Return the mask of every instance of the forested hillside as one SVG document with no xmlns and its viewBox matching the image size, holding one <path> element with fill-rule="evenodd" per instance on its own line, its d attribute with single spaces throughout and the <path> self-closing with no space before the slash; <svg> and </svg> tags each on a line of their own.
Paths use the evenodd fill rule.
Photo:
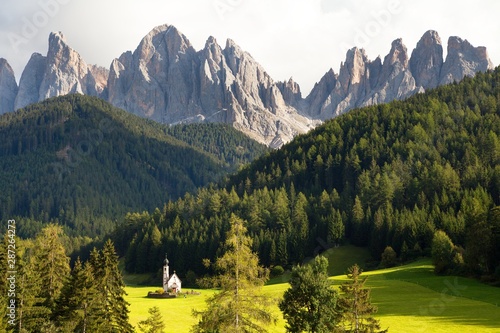
<svg viewBox="0 0 500 333">
<path fill-rule="evenodd" d="M 270 149 L 261 144 L 229 125 L 218 123 L 193 123 L 195 124 L 168 126 L 167 134 L 198 148 L 215 156 L 221 161 L 225 162 L 227 167 L 232 171 L 236 171 L 238 167 L 246 164 L 261 156 Z"/>
<path fill-rule="evenodd" d="M 88 236 L 105 235 L 115 228 L 116 221 L 123 218 L 126 212 L 138 210 L 151 210 L 169 200 L 174 200 L 188 192 L 194 192 L 197 188 L 219 180 L 230 171 L 264 151 L 265 147 L 245 137 L 236 130 L 227 128 L 199 125 L 192 131 L 189 126 L 183 126 L 179 130 L 134 116 L 99 99 L 80 95 L 73 95 L 49 100 L 0 117 L 0 212 L 1 219 L 22 218 L 19 229 L 20 236 L 30 237 L 40 230 L 42 223 L 53 221 L 64 225 L 69 235 Z M 193 132 L 202 133 L 207 140 L 192 140 Z M 222 150 L 217 150 L 216 145 L 231 142 Z"/>
<path fill-rule="evenodd" d="M 262 263 L 266 265 L 289 265 L 332 245 L 347 241 L 357 245 L 369 247 L 375 259 L 379 259 L 386 246 L 391 246 L 399 257 L 404 259 L 430 252 L 432 241 L 438 230 L 443 230 L 452 242 L 450 253 L 458 266 L 476 274 L 493 274 L 500 262 L 500 69 L 416 96 L 404 101 L 355 110 L 326 123 L 308 134 L 298 137 L 288 145 L 257 160 L 231 178 L 224 189 L 203 189 L 195 195 L 189 194 L 152 213 L 127 215 L 127 228 L 119 229 L 115 235 L 117 245 L 126 255 L 127 269 L 132 272 L 156 271 L 164 253 L 168 252 L 178 271 L 184 274 L 191 269 L 197 274 L 203 273 L 202 258 L 215 258 L 217 245 L 227 229 L 230 214 L 234 213 L 246 220 Z"/>
</svg>

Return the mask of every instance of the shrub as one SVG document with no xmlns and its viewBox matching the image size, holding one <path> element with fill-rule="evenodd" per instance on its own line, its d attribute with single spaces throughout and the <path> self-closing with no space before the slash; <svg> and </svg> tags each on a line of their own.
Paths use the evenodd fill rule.
<svg viewBox="0 0 500 333">
<path fill-rule="evenodd" d="M 453 265 L 454 245 L 451 240 L 445 232 L 441 230 L 435 232 L 432 242 L 432 246 L 431 251 L 433 263 L 435 266 L 435 270 L 434 268 L 436 274 L 446 274 L 450 269 Z"/>
<path fill-rule="evenodd" d="M 271 271 L 271 276 L 274 277 L 281 276 L 284 272 L 284 268 L 282 266 L 278 265 L 276 266 L 274 266 Z"/>
<path fill-rule="evenodd" d="M 397 265 L 397 255 L 393 248 L 391 246 L 387 246 L 381 256 L 382 259 L 380 265 L 381 267 L 386 268 L 393 267 Z"/>
</svg>

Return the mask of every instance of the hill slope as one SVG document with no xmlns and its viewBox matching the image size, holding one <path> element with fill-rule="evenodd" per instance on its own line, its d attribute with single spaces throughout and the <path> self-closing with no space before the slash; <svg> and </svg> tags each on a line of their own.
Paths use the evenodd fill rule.
<svg viewBox="0 0 500 333">
<path fill-rule="evenodd" d="M 46 101 L 0 117 L 0 188 L 0 218 L 5 219 L 16 216 L 45 221 L 56 219 L 74 230 L 76 234 L 92 236 L 109 232 L 113 227 L 112 219 L 116 219 L 128 211 L 135 210 L 152 209 L 208 183 L 218 181 L 223 175 L 266 148 L 246 138 L 232 146 L 237 153 L 231 154 L 231 146 L 226 147 L 226 154 L 213 154 L 203 151 L 199 141 L 190 145 L 165 133 L 175 131 L 152 121 L 148 121 L 116 108 L 96 98 L 86 96 L 72 95 Z M 207 142 L 212 142 L 217 138 L 227 141 L 234 136 L 240 139 L 243 135 L 234 130 L 223 130 L 219 128 L 196 129 L 207 136 Z M 28 235 L 29 227 L 27 222 L 22 225 Z"/>
<path fill-rule="evenodd" d="M 176 138 L 202 150 L 214 156 L 219 160 L 223 162 L 229 167 L 231 171 L 235 171 L 241 166 L 246 164 L 263 155 L 269 148 L 251 139 L 247 136 L 230 125 L 218 123 L 196 123 L 185 125 L 178 125 L 167 127 L 166 133 Z"/>
</svg>

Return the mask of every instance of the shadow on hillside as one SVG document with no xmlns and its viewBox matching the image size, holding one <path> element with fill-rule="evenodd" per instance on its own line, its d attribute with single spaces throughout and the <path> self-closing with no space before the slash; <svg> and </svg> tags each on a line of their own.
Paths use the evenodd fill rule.
<svg viewBox="0 0 500 333">
<path fill-rule="evenodd" d="M 435 277 L 433 282 L 432 275 L 427 283 L 432 283 L 433 290 L 426 286 L 416 284 L 417 277 L 414 282 L 406 282 L 398 279 L 374 280 L 368 283 L 372 291 L 372 298 L 378 309 L 377 317 L 392 316 L 407 317 L 421 321 L 427 325 L 434 323 L 438 325 L 456 324 L 489 328 L 500 328 L 500 307 L 490 303 L 491 299 L 486 300 L 472 299 L 467 296 L 475 295 L 480 296 L 473 287 L 470 288 L 454 277 L 445 278 Z M 408 274 L 399 275 L 394 271 L 391 277 L 410 276 L 412 272 L 418 275 L 421 274 L 421 270 L 417 268 L 408 271 Z M 492 287 L 484 286 L 483 289 Z"/>
</svg>

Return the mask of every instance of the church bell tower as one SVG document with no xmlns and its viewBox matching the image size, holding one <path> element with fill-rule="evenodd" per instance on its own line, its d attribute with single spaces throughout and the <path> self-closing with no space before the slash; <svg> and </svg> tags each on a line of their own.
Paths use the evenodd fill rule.
<svg viewBox="0 0 500 333">
<path fill-rule="evenodd" d="M 169 262 L 166 253 L 165 257 L 163 269 L 163 288 L 165 292 L 168 290 L 169 271 Z"/>
</svg>

